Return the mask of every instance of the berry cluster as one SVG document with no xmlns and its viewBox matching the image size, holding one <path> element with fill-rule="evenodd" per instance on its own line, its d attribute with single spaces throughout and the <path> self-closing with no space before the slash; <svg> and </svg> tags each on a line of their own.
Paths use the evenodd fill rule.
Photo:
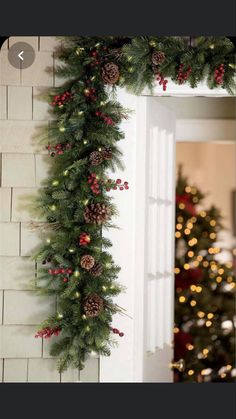
<svg viewBox="0 0 236 419">
<path fill-rule="evenodd" d="M 72 94 L 70 92 L 66 91 L 66 92 L 60 95 L 57 95 L 55 96 L 53 101 L 52 102 L 52 106 L 59 106 L 57 107 L 62 108 L 64 104 L 70 100 L 71 100 L 72 96 Z"/>
<path fill-rule="evenodd" d="M 91 61 L 91 66 L 93 67 L 99 65 L 101 63 L 99 55 L 97 51 L 98 50 L 92 50 L 90 53 L 90 55 L 93 59 L 92 63 Z"/>
<path fill-rule="evenodd" d="M 178 80 L 179 84 L 182 84 L 187 81 L 190 74 L 192 70 L 190 66 L 189 65 L 186 71 L 183 70 L 184 66 L 184 64 L 180 64 L 178 69 L 177 78 L 177 82 Z"/>
<path fill-rule="evenodd" d="M 99 184 L 95 173 L 91 173 L 93 174 L 89 175 L 88 179 L 88 183 L 91 184 L 91 189 L 93 193 L 98 195 L 99 193 L 100 195 L 101 191 L 99 188 Z"/>
<path fill-rule="evenodd" d="M 67 151 L 71 149 L 71 144 L 68 143 L 64 144 L 59 143 L 55 146 L 48 145 L 46 148 L 49 152 L 51 157 L 54 157 L 56 155 L 63 155 L 65 151 Z"/>
<path fill-rule="evenodd" d="M 54 328 L 46 327 L 37 332 L 37 335 L 36 333 L 35 338 L 41 337 L 42 338 L 50 338 L 52 335 L 57 336 L 60 334 L 61 330 L 61 328 L 60 327 Z"/>
<path fill-rule="evenodd" d="M 97 96 L 95 95 L 96 91 L 96 89 L 92 88 L 86 88 L 84 91 L 84 93 L 85 97 L 86 97 L 91 101 L 93 102 L 97 100 Z"/>
<path fill-rule="evenodd" d="M 122 181 L 121 179 L 117 179 L 115 182 L 110 179 L 108 179 L 109 186 L 106 187 L 106 190 L 109 192 L 111 189 L 116 190 L 118 189 L 122 191 L 122 190 L 127 189 L 125 190 L 129 189 L 128 182 L 126 181 L 122 183 Z"/>
<path fill-rule="evenodd" d="M 224 79 L 223 81 L 225 71 L 224 64 L 221 64 L 215 69 L 214 74 L 214 78 L 216 83 L 219 84 L 223 84 Z"/>
<path fill-rule="evenodd" d="M 81 233 L 79 237 L 79 245 L 82 246 L 87 246 L 90 242 L 91 241 L 90 237 L 87 233 L 83 232 L 85 233 Z"/>
<path fill-rule="evenodd" d="M 164 77 L 159 71 L 156 76 L 156 80 L 159 81 L 159 85 L 162 85 L 163 87 L 163 91 L 166 91 L 167 86 L 166 88 L 166 86 L 168 82 L 168 80 L 164 78 Z"/>
<path fill-rule="evenodd" d="M 95 113 L 95 115 L 102 118 L 106 124 L 106 125 L 110 126 L 108 125 L 113 125 L 114 123 L 113 119 L 105 114 L 98 110 Z"/>
<path fill-rule="evenodd" d="M 121 337 L 125 336 L 124 335 L 124 333 L 119 331 L 117 328 L 111 328 L 112 332 L 115 334 L 117 334 Z"/>
<path fill-rule="evenodd" d="M 71 268 L 58 268 L 56 269 L 49 269 L 48 272 L 49 274 L 57 276 L 58 275 L 62 275 L 61 280 L 66 283 L 67 282 L 69 281 L 69 274 L 70 276 L 73 272 Z M 68 276 L 65 276 L 66 275 Z"/>
</svg>

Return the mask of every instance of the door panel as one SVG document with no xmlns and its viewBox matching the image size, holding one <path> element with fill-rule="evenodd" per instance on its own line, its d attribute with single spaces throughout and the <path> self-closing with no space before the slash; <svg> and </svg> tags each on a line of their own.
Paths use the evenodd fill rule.
<svg viewBox="0 0 236 419">
<path fill-rule="evenodd" d="M 142 175 L 145 179 L 143 190 L 139 193 L 144 202 L 143 210 L 144 236 L 145 250 L 143 256 L 143 270 L 139 272 L 143 277 L 143 313 L 144 319 L 143 328 L 142 381 L 167 382 L 173 382 L 173 374 L 170 370 L 169 365 L 172 360 L 174 283 L 173 269 L 174 265 L 174 220 L 175 198 L 175 121 L 174 114 L 167 108 L 162 106 L 155 97 L 143 98 L 143 107 L 142 111 L 145 115 L 145 138 L 138 138 L 138 142 L 142 140 L 143 157 Z"/>
</svg>

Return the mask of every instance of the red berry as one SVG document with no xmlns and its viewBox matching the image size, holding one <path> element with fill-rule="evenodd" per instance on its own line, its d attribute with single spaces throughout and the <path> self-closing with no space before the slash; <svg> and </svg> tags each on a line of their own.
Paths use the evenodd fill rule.
<svg viewBox="0 0 236 419">
<path fill-rule="evenodd" d="M 129 185 L 128 187 L 126 184 L 125 189 L 129 189 Z"/>
<path fill-rule="evenodd" d="M 72 269 L 68 268 L 67 271 L 68 274 L 72 274 L 73 270 L 72 272 Z"/>
<path fill-rule="evenodd" d="M 122 180 L 121 182 L 121 179 L 117 179 L 116 182 L 116 184 L 121 184 Z"/>
<path fill-rule="evenodd" d="M 95 114 L 96 116 L 100 116 L 101 114 L 101 112 L 100 111 L 96 111 Z"/>
<path fill-rule="evenodd" d="M 118 189 L 123 190 L 124 190 L 124 187 L 121 187 Z"/>
<path fill-rule="evenodd" d="M 124 335 L 123 331 L 122 333 L 121 331 L 119 334 L 120 337 L 123 337 Z"/>
<path fill-rule="evenodd" d="M 54 272 L 55 275 L 59 274 L 59 270 L 57 269 L 55 269 Z"/>
<path fill-rule="evenodd" d="M 63 282 L 68 282 L 68 278 L 64 277 L 66 278 L 63 278 Z"/>
<path fill-rule="evenodd" d="M 119 333 L 118 329 L 114 328 L 112 329 L 114 334 L 118 334 Z"/>
</svg>

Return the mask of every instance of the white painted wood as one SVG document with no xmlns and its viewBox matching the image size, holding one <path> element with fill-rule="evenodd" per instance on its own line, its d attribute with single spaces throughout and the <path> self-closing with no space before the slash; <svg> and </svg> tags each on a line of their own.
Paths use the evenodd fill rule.
<svg viewBox="0 0 236 419">
<path fill-rule="evenodd" d="M 228 92 L 224 89 L 220 87 L 211 90 L 207 85 L 206 80 L 198 84 L 197 88 L 191 88 L 188 83 L 180 85 L 175 84 L 172 80 L 168 79 L 167 88 L 165 92 L 163 89 L 157 82 L 152 92 L 147 87 L 142 93 L 142 95 L 155 96 L 174 96 L 178 97 L 195 96 L 218 97 L 224 97 L 229 96 Z"/>
<path fill-rule="evenodd" d="M 190 142 L 220 142 L 224 143 L 236 141 L 236 121 L 229 119 L 230 120 L 224 119 L 176 119 L 176 141 L 185 142 L 185 141 Z"/>
</svg>

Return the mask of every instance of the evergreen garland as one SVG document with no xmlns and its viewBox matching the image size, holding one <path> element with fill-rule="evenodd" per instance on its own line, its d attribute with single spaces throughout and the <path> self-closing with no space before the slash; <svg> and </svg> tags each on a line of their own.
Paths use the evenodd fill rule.
<svg viewBox="0 0 236 419">
<path fill-rule="evenodd" d="M 63 37 L 62 47 L 57 53 L 62 64 L 57 68 L 57 75 L 68 80 L 61 86 L 53 89 L 49 92 L 48 99 L 54 117 L 43 139 L 52 158 L 51 172 L 40 193 L 37 205 L 47 222 L 45 229 L 47 233 L 35 259 L 43 264 L 38 270 L 36 289 L 42 294 L 53 295 L 57 297 L 57 313 L 46 320 L 36 336 L 48 338 L 53 335 L 59 336 L 51 347 L 51 355 L 60 357 L 59 370 L 64 372 L 70 364 L 82 370 L 85 358 L 93 351 L 102 355 L 110 355 L 110 347 L 113 343 L 112 332 L 122 337 L 124 333 L 111 326 L 113 314 L 122 311 L 111 299 L 122 291 L 122 287 L 116 282 L 120 268 L 115 264 L 107 249 L 113 244 L 103 236 L 103 229 L 113 227 L 111 219 L 116 213 L 116 209 L 109 194 L 110 189 L 128 189 L 128 182 L 109 179 L 106 173 L 110 170 L 115 171 L 116 167 L 122 168 L 121 153 L 117 143 L 125 137 L 118 127 L 122 120 L 128 116 L 128 112 L 115 100 L 115 86 L 125 87 L 137 95 L 146 87 L 153 88 L 157 79 L 163 90 L 167 89 L 167 77 L 179 84 L 188 82 L 194 89 L 205 77 L 210 88 L 224 87 L 232 94 L 235 87 L 235 61 L 233 44 L 226 38 L 195 38 L 193 47 L 186 38 L 174 37 Z"/>
</svg>

